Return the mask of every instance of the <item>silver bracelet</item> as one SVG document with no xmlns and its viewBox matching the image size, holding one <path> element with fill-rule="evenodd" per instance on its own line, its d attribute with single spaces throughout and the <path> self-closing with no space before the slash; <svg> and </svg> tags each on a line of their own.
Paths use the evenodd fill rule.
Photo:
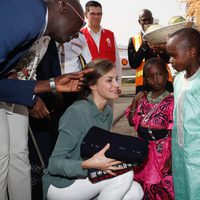
<svg viewBox="0 0 200 200">
<path fill-rule="evenodd" d="M 50 87 L 52 92 L 55 93 L 56 92 L 56 88 L 55 79 L 53 77 L 49 79 L 49 81 Z"/>
</svg>

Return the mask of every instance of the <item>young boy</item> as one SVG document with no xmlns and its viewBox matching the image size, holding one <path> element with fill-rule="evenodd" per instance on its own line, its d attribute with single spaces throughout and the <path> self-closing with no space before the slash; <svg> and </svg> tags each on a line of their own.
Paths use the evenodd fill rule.
<svg viewBox="0 0 200 200">
<path fill-rule="evenodd" d="M 196 30 L 192 28 L 186 28 L 178 31 L 170 36 L 166 46 L 168 52 L 170 56 L 170 61 L 172 64 L 173 68 L 180 72 L 175 78 L 174 87 L 175 108 L 174 111 L 174 126 L 172 136 L 172 157 L 173 175 L 175 191 L 175 200 L 200 200 L 200 67 L 200 33 Z"/>
</svg>

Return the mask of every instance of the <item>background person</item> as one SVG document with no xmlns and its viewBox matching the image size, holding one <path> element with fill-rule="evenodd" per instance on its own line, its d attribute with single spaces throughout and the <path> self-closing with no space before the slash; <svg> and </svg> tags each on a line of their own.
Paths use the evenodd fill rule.
<svg viewBox="0 0 200 200">
<path fill-rule="evenodd" d="M 135 36 L 130 38 L 128 44 L 128 56 L 129 64 L 131 68 L 136 69 L 136 75 L 135 82 L 136 90 L 136 94 L 140 91 L 142 90 L 143 82 L 143 68 L 145 61 L 153 57 L 157 57 L 162 58 L 167 64 L 169 61 L 169 57 L 163 44 L 151 45 L 144 41 L 142 37 L 144 34 L 146 30 L 146 26 L 153 24 L 153 17 L 151 11 L 147 9 L 142 9 L 139 13 L 138 17 L 138 21 L 141 27 L 141 32 L 136 35 Z M 168 70 L 170 74 L 169 75 L 169 80 L 170 82 L 173 80 L 172 79 L 169 67 Z M 169 89 L 173 90 L 172 87 L 172 83 L 169 83 L 168 84 Z"/>
<path fill-rule="evenodd" d="M 121 83 L 121 76 L 122 70 L 121 68 L 119 54 L 118 49 L 115 38 L 114 33 L 111 31 L 102 27 L 101 25 L 102 15 L 103 15 L 102 6 L 99 2 L 95 1 L 88 1 L 85 5 L 85 16 L 87 20 L 88 26 L 82 29 L 81 32 L 85 35 L 90 51 L 92 58 L 93 59 L 102 58 L 110 60 L 115 63 L 116 68 L 119 79 L 119 83 Z"/>
</svg>

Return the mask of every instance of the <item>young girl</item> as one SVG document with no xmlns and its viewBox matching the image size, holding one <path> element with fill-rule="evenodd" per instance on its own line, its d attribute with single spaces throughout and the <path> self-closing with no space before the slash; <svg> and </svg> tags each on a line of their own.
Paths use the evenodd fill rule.
<svg viewBox="0 0 200 200">
<path fill-rule="evenodd" d="M 172 94 L 166 90 L 166 84 L 168 76 L 168 72 L 164 61 L 158 58 L 152 58 L 147 61 L 144 66 L 143 76 L 144 80 L 144 85 L 145 91 L 137 94 L 133 101 L 131 105 L 127 110 L 127 115 L 130 125 L 133 126 L 138 133 L 138 136 L 148 141 L 149 141 L 149 152 L 148 157 L 146 161 L 143 165 L 138 167 L 134 170 L 135 174 L 135 179 L 141 183 L 143 187 L 144 193 L 144 199 L 153 200 L 169 200 L 173 199 L 174 195 L 173 190 L 173 183 L 172 179 L 170 162 L 171 158 L 171 132 L 173 123 L 172 118 L 174 102 Z"/>
<path fill-rule="evenodd" d="M 49 161 L 47 172 L 43 177 L 44 195 L 49 200 L 88 200 L 96 198 L 99 200 L 140 200 L 143 196 L 143 192 L 141 187 L 137 182 L 133 181 L 133 170 L 118 176 L 93 184 L 92 184 L 87 177 L 88 169 L 95 168 L 95 169 L 104 170 L 111 175 L 116 174 L 113 172 L 119 168 L 112 166 L 120 163 L 119 161 L 105 157 L 105 153 L 109 148 L 109 143 L 100 151 L 88 160 L 82 160 L 80 153 L 80 146 L 84 137 L 92 126 L 96 126 L 107 130 L 111 129 L 113 114 L 111 110 L 107 105 L 107 101 L 117 99 L 119 87 L 117 80 L 116 69 L 112 62 L 105 60 L 96 60 L 89 63 L 87 67 L 95 70 L 87 79 L 85 87 L 83 91 L 83 99 L 77 101 L 68 108 L 60 120 L 59 129 L 59 136 L 55 148 Z"/>
<path fill-rule="evenodd" d="M 167 43 L 167 50 L 170 56 L 170 61 L 175 69 L 180 73 L 176 76 L 174 84 L 175 88 L 174 93 L 175 102 L 174 113 L 174 122 L 172 144 L 172 166 L 174 181 L 175 196 L 177 200 L 181 200 L 185 199 L 190 200 L 200 200 L 200 33 L 196 30 L 192 28 L 186 28 L 172 34 Z"/>
</svg>

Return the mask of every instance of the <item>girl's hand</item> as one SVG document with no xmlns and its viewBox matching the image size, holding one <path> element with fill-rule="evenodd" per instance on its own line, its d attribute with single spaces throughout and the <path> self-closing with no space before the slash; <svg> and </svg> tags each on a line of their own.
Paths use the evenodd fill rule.
<svg viewBox="0 0 200 200">
<path fill-rule="evenodd" d="M 105 156 L 105 152 L 109 149 L 110 145 L 111 144 L 107 144 L 104 148 L 94 155 L 89 159 L 82 162 L 82 168 L 84 169 L 88 169 L 92 168 L 101 170 L 105 171 L 110 174 L 112 175 L 116 175 L 115 174 L 113 171 L 117 170 L 124 169 L 124 167 L 119 167 L 113 166 L 121 163 L 121 161 L 118 161 L 114 159 L 108 158 Z"/>
<path fill-rule="evenodd" d="M 139 91 L 141 92 L 137 93 L 134 99 L 135 103 L 137 103 L 146 93 L 146 91 Z"/>
<path fill-rule="evenodd" d="M 131 102 L 129 113 L 127 118 L 128 118 L 129 125 L 132 127 L 134 127 L 133 118 L 135 112 L 137 107 L 138 102 L 139 102 L 144 95 L 146 95 L 146 91 L 142 91 L 138 93 L 133 99 L 132 104 Z"/>
</svg>

